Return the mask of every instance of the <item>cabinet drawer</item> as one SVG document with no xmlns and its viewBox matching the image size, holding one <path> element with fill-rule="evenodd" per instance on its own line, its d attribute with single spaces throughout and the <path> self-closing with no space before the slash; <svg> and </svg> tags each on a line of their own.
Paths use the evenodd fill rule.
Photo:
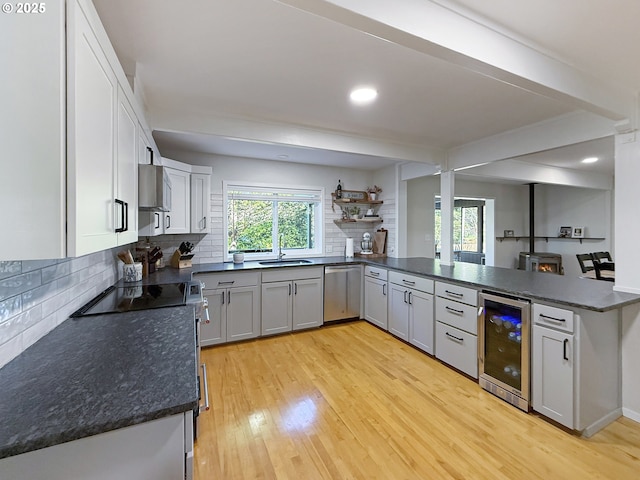
<svg viewBox="0 0 640 480">
<path fill-rule="evenodd" d="M 447 298 L 470 305 L 477 306 L 477 291 L 474 289 L 446 283 L 439 282 L 435 282 L 435 289 L 436 295 L 445 298 Z"/>
<path fill-rule="evenodd" d="M 255 286 L 259 284 L 259 272 L 247 272 L 245 273 L 198 273 L 194 274 L 194 280 L 203 282 L 206 289 L 229 288 L 236 287 Z"/>
<path fill-rule="evenodd" d="M 474 378 L 478 378 L 477 343 L 477 338 L 476 336 L 436 321 L 436 357 L 448 364 Z"/>
<path fill-rule="evenodd" d="M 560 330 L 572 333 L 574 332 L 574 314 L 572 311 L 549 306 L 540 304 L 533 304 L 532 312 L 533 324 L 546 326 Z"/>
<path fill-rule="evenodd" d="M 389 282 L 404 286 L 405 287 L 422 291 L 426 293 L 434 293 L 434 281 L 430 279 L 415 276 L 395 271 L 389 271 L 388 276 Z"/>
<path fill-rule="evenodd" d="M 436 297 L 436 307 L 435 314 L 436 320 L 477 336 L 477 328 L 478 324 L 477 315 L 477 307 L 460 303 L 440 297 Z"/>
<path fill-rule="evenodd" d="M 285 268 L 279 267 L 281 268 L 273 268 L 263 272 L 262 275 L 262 282 L 271 282 L 286 281 L 316 278 L 322 278 L 324 272 L 323 267 L 299 267 Z"/>
<path fill-rule="evenodd" d="M 365 266 L 365 275 L 383 280 L 387 280 L 388 276 L 387 275 L 387 270 L 381 268 L 369 266 Z"/>
</svg>

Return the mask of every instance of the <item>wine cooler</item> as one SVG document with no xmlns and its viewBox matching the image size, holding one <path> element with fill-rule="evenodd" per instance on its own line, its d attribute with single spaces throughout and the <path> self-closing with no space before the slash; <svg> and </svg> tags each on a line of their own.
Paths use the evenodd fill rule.
<svg viewBox="0 0 640 480">
<path fill-rule="evenodd" d="M 522 299 L 482 291 L 479 295 L 479 382 L 481 387 L 524 411 L 529 411 L 530 325 L 530 302 Z"/>
</svg>

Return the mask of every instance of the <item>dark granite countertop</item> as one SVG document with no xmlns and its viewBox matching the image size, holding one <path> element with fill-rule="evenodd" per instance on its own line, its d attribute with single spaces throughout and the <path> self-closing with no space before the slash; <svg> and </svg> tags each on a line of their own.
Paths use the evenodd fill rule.
<svg viewBox="0 0 640 480">
<path fill-rule="evenodd" d="M 192 410 L 198 403 L 195 350 L 195 326 L 193 305 L 169 308 L 68 319 L 0 370 L 0 458 L 7 457 L 112 430 Z"/>
<path fill-rule="evenodd" d="M 224 263 L 198 264 L 189 269 L 180 270 L 180 275 L 211 272 L 229 272 L 276 268 L 298 268 L 306 266 L 321 266 L 359 263 L 379 266 L 427 277 L 437 280 L 451 281 L 480 289 L 485 289 L 545 302 L 603 312 L 640 302 L 640 295 L 613 291 L 613 283 L 583 278 L 526 271 L 458 262 L 453 266 L 441 265 L 439 260 L 420 257 L 409 258 L 325 257 L 308 258 L 309 264 L 290 266 L 270 265 L 266 266 L 254 261 L 240 264 Z M 164 269 L 156 274 L 158 279 L 164 276 L 176 275 L 177 269 Z"/>
</svg>

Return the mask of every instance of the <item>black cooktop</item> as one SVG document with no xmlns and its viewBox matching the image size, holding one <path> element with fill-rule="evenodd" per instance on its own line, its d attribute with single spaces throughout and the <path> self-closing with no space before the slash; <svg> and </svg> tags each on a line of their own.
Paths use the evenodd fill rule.
<svg viewBox="0 0 640 480">
<path fill-rule="evenodd" d="M 133 284 L 129 286 L 112 286 L 102 292 L 96 297 L 72 314 L 71 317 L 80 317 L 90 315 L 95 315 L 169 307 L 184 305 L 187 303 L 187 296 L 190 285 L 186 283 L 173 283 L 171 284 L 161 284 L 147 285 Z"/>
</svg>

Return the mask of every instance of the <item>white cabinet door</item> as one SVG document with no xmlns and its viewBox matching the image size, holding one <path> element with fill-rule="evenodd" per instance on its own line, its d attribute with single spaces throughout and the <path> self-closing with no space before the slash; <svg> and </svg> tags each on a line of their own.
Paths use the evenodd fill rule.
<svg viewBox="0 0 640 480">
<path fill-rule="evenodd" d="M 388 331 L 394 335 L 406 341 L 409 339 L 409 306 L 408 299 L 410 290 L 406 288 L 392 283 L 389 284 L 388 313 Z"/>
<path fill-rule="evenodd" d="M 227 341 L 227 332 L 226 289 L 218 289 L 214 290 L 203 290 L 203 295 L 208 301 L 209 320 L 203 319 L 201 323 L 200 334 L 201 346 L 208 346 L 223 343 Z"/>
<path fill-rule="evenodd" d="M 65 85 L 65 1 L 40 3 L 46 6 L 46 14 L 0 14 L 0 63 L 2 70 L 0 77 L 0 90 L 2 97 L 0 111 L 0 143 L 2 150 L 0 157 L 0 202 L 2 206 L 2 233 L 0 237 L 0 260 L 64 258 L 66 251 L 65 227 L 66 219 L 65 175 L 66 122 Z M 13 2 L 6 5 L 15 7 Z"/>
<path fill-rule="evenodd" d="M 409 342 L 413 345 L 428 353 L 433 355 L 435 351 L 434 346 L 434 302 L 433 295 L 415 290 L 411 290 L 409 300 L 410 305 L 409 312 Z"/>
<path fill-rule="evenodd" d="M 532 393 L 534 410 L 569 428 L 574 428 L 574 339 L 573 335 L 543 327 L 534 325 L 533 329 L 532 352 Z"/>
<path fill-rule="evenodd" d="M 365 301 L 364 305 L 365 313 L 365 319 L 371 323 L 385 330 L 388 330 L 387 303 L 387 281 L 381 280 L 365 276 L 364 286 L 365 290 Z"/>
<path fill-rule="evenodd" d="M 68 256 L 78 256 L 117 246 L 114 217 L 115 207 L 115 151 L 116 106 L 118 89 L 116 77 L 102 49 L 81 9 L 76 6 L 73 10 L 74 17 L 70 27 L 74 32 L 69 48 L 67 85 L 68 91 L 67 197 L 68 207 Z"/>
<path fill-rule="evenodd" d="M 292 330 L 293 306 L 292 302 L 293 288 L 291 281 L 283 281 L 279 282 L 262 283 L 262 296 L 261 300 L 262 326 L 261 331 L 262 335 L 269 335 L 286 332 Z"/>
<path fill-rule="evenodd" d="M 165 234 L 181 234 L 190 233 L 190 173 L 179 170 L 167 168 L 167 171 L 171 180 L 171 191 L 172 199 L 170 212 L 165 213 Z"/>
<path fill-rule="evenodd" d="M 116 174 L 117 178 L 116 189 L 116 231 L 118 231 L 118 246 L 136 242 L 138 238 L 138 150 L 137 146 L 138 136 L 138 120 L 123 90 L 119 86 L 118 91 L 116 139 Z"/>
<path fill-rule="evenodd" d="M 322 278 L 315 278 L 311 279 L 297 280 L 293 282 L 293 330 L 299 330 L 309 328 L 318 327 L 323 324 L 323 283 Z"/>
<path fill-rule="evenodd" d="M 190 181 L 191 199 L 191 218 L 190 223 L 191 229 L 191 233 L 210 233 L 209 219 L 210 203 L 210 175 L 204 174 L 198 174 L 192 173 Z"/>
<path fill-rule="evenodd" d="M 227 341 L 234 341 L 248 339 L 258 337 L 260 333 L 260 313 L 259 292 L 258 287 L 241 287 L 228 289 L 226 302 L 227 312 Z"/>
</svg>

